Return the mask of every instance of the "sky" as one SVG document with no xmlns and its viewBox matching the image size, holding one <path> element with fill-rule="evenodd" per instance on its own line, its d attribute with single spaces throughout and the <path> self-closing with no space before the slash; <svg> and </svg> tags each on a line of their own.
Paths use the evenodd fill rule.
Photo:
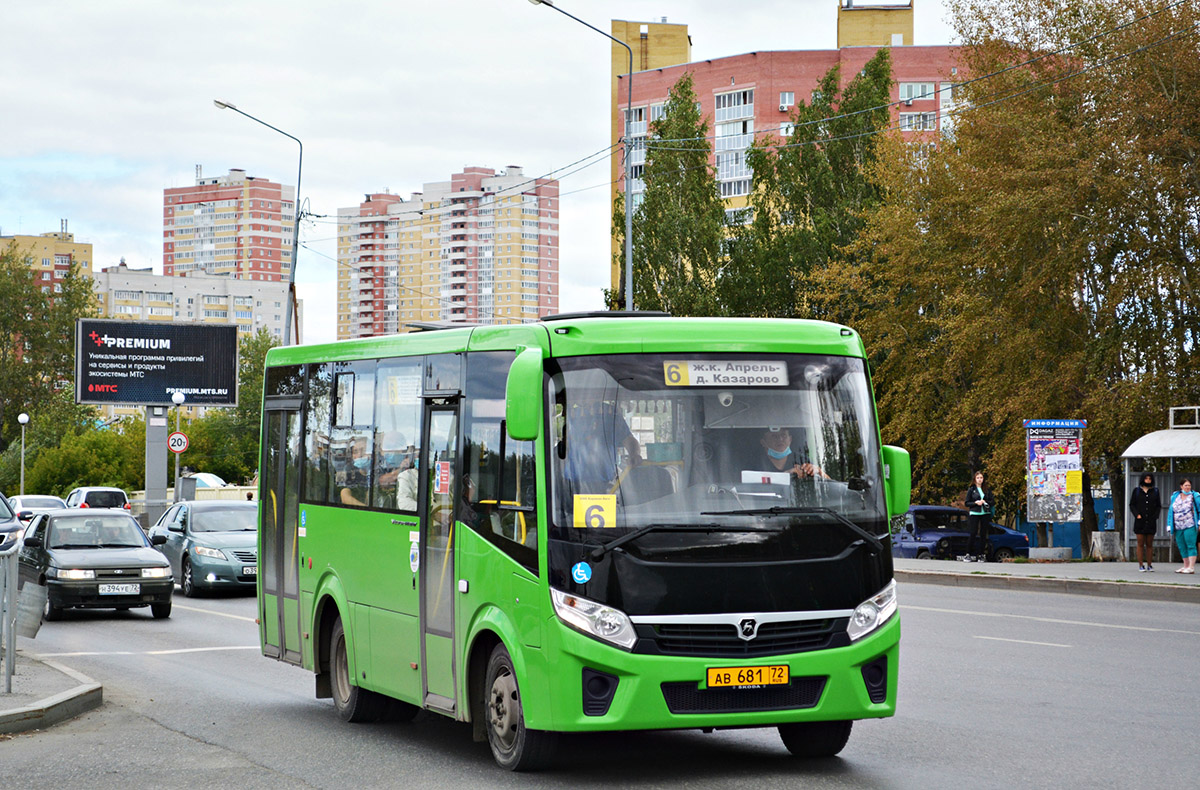
<svg viewBox="0 0 1200 790">
<path fill-rule="evenodd" d="M 77 241 L 93 243 L 95 271 L 118 262 L 162 273 L 162 190 L 194 184 L 196 164 L 210 177 L 235 169 L 285 184 L 295 184 L 298 147 L 293 141 L 232 111 L 215 108 L 214 98 L 227 102 L 304 142 L 301 199 L 314 218 L 302 224 L 296 283 L 304 308 L 304 342 L 336 340 L 336 210 L 358 204 L 366 193 L 388 191 L 405 196 L 468 166 L 521 166 L 528 177 L 544 175 L 609 146 L 610 40 L 552 9 L 517 0 L 352 0 L 338 3 L 210 0 L 188 4 L 159 0 L 46 0 L 8 4 L 0 17 L 0 235 L 57 232 L 64 218 Z M 688 24 L 694 61 L 756 51 L 835 48 L 837 0 L 654 0 L 557 0 L 558 7 L 605 31 L 613 18 Z M 609 162 L 604 159 L 560 181 L 560 312 L 603 309 L 601 289 L 609 285 Z M 915 0 L 915 44 L 953 43 L 942 0 Z"/>
</svg>

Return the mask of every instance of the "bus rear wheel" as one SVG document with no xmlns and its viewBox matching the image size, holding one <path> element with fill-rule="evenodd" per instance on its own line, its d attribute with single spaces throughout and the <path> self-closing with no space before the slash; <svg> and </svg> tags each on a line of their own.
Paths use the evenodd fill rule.
<svg viewBox="0 0 1200 790">
<path fill-rule="evenodd" d="M 340 616 L 334 623 L 330 634 L 328 654 L 332 696 L 339 717 L 348 722 L 376 722 L 387 710 L 387 697 L 352 684 L 343 625 Z"/>
<path fill-rule="evenodd" d="M 809 758 L 831 757 L 837 755 L 844 747 L 849 739 L 853 722 L 848 721 L 810 722 L 794 723 L 779 725 L 778 730 L 783 743 L 793 756 Z"/>
<path fill-rule="evenodd" d="M 511 658 L 503 644 L 498 644 L 493 650 L 488 662 L 484 687 L 486 696 L 484 707 L 488 740 L 496 763 L 507 770 L 516 771 L 535 770 L 547 764 L 553 750 L 554 738 L 552 733 L 526 729 L 519 689 Z"/>
</svg>

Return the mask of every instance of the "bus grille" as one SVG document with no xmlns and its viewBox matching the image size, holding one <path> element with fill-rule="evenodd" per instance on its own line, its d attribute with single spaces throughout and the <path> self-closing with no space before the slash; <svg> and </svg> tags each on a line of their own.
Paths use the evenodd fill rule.
<svg viewBox="0 0 1200 790">
<path fill-rule="evenodd" d="M 665 655 L 703 657 L 750 657 L 788 654 L 841 646 L 848 643 L 845 633 L 847 622 L 844 618 L 831 619 L 787 621 L 761 624 L 754 639 L 745 641 L 739 637 L 737 627 L 731 624 L 638 624 L 637 631 L 640 638 L 635 652 Z"/>
<path fill-rule="evenodd" d="M 816 707 L 828 678 L 822 676 L 812 677 L 793 677 L 790 684 L 785 686 L 766 686 L 754 688 L 699 688 L 699 684 L 694 682 L 668 682 L 661 685 L 663 696 L 670 712 L 675 714 L 734 713 L 779 710 L 804 709 Z"/>
</svg>

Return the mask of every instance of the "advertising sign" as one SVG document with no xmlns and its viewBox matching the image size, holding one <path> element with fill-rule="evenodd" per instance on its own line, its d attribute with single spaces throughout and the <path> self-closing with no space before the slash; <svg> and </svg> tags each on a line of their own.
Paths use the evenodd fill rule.
<svg viewBox="0 0 1200 790">
<path fill-rule="evenodd" d="M 210 406 L 235 406 L 237 402 L 237 326 L 229 325 L 79 319 L 76 328 L 75 396 L 76 403 L 171 406 L 173 392 L 184 392 L 187 405 Z"/>
<path fill-rule="evenodd" d="M 1082 520 L 1083 498 L 1082 475 L 1082 432 L 1086 425 L 1084 420 L 1027 420 L 1023 423 L 1027 433 L 1027 516 L 1029 521 L 1058 523 L 1075 522 Z"/>
</svg>

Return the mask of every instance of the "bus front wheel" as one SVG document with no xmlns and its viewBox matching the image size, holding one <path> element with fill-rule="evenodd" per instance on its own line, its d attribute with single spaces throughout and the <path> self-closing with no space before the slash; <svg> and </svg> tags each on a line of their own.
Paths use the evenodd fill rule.
<svg viewBox="0 0 1200 790">
<path fill-rule="evenodd" d="M 498 644 L 493 650 L 488 662 L 484 689 L 487 696 L 484 704 L 489 744 L 496 763 L 507 770 L 518 771 L 536 770 L 547 763 L 553 750 L 553 733 L 526 729 L 520 693 L 511 657 L 503 644 Z"/>
<path fill-rule="evenodd" d="M 783 743 L 793 756 L 809 758 L 831 757 L 838 754 L 844 747 L 849 739 L 853 722 L 848 721 L 810 722 L 794 723 L 779 725 L 778 730 Z"/>
<path fill-rule="evenodd" d="M 385 697 L 352 684 L 343 625 L 340 616 L 335 622 L 331 630 L 329 644 L 329 655 L 332 697 L 339 717 L 348 722 L 367 722 L 376 721 L 385 713 L 387 706 Z"/>
</svg>

